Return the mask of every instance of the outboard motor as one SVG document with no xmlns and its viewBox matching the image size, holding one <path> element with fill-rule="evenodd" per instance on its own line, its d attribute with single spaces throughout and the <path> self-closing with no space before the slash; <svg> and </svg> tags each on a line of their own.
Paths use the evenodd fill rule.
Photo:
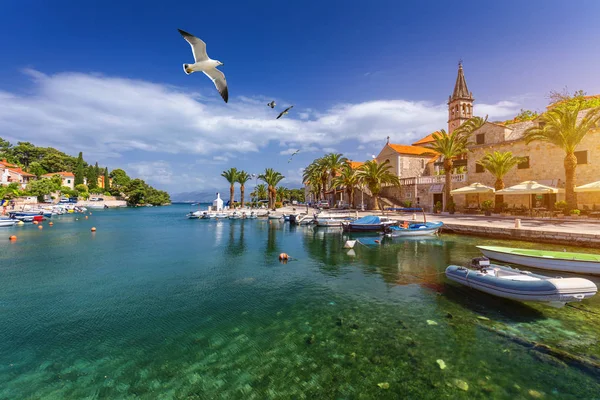
<svg viewBox="0 0 600 400">
<path fill-rule="evenodd" d="M 472 259 L 471 262 L 470 267 L 477 270 L 481 270 L 485 268 L 490 266 L 490 261 L 488 257 L 483 256 L 481 257 L 477 257 Z"/>
</svg>

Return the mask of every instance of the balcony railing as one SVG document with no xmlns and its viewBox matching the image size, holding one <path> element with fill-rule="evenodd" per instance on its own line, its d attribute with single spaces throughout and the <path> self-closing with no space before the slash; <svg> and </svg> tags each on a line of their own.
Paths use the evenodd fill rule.
<svg viewBox="0 0 600 400">
<path fill-rule="evenodd" d="M 445 183 L 445 175 L 437 175 L 435 176 L 412 177 L 406 178 L 400 178 L 400 185 L 405 185 L 436 184 Z M 467 182 L 467 173 L 462 174 L 453 174 L 451 177 L 452 182 Z"/>
</svg>

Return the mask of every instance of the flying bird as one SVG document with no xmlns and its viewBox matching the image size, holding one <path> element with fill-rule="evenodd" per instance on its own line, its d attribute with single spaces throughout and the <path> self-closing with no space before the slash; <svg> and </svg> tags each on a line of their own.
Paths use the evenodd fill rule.
<svg viewBox="0 0 600 400">
<path fill-rule="evenodd" d="M 183 64 L 184 71 L 188 76 L 192 73 L 201 71 L 211 79 L 223 99 L 227 103 L 228 101 L 228 88 L 225 76 L 217 67 L 225 64 L 217 60 L 213 60 L 208 57 L 206 50 L 206 43 L 200 39 L 178 28 L 179 32 L 183 37 L 191 46 L 195 61 L 195 64 Z"/>
<path fill-rule="evenodd" d="M 270 103 L 267 103 L 267 106 L 271 107 L 273 109 L 276 105 L 275 101 L 271 101 Z"/>
<path fill-rule="evenodd" d="M 280 113 L 276 119 L 278 119 L 287 114 L 288 114 L 289 110 L 290 110 L 294 107 L 293 105 L 289 107 Z"/>
<path fill-rule="evenodd" d="M 300 150 L 296 150 L 296 151 L 292 153 L 288 161 L 289 164 L 292 160 L 293 156 L 297 154 L 297 152 L 298 154 Z"/>
</svg>

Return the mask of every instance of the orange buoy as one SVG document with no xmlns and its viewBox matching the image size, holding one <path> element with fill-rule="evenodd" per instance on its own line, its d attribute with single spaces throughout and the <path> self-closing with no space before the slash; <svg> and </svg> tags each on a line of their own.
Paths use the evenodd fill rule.
<svg viewBox="0 0 600 400">
<path fill-rule="evenodd" d="M 85 216 L 85 219 L 88 219 L 88 216 Z"/>
<path fill-rule="evenodd" d="M 49 226 L 53 226 L 53 222 L 49 222 L 48 224 Z"/>
<path fill-rule="evenodd" d="M 44 226 L 40 225 L 39 224 L 38 229 L 43 229 L 43 227 Z"/>
<path fill-rule="evenodd" d="M 11 241 L 15 241 L 17 240 L 17 236 L 13 235 L 9 237 L 10 242 Z"/>
<path fill-rule="evenodd" d="M 94 228 L 93 226 L 91 229 L 92 232 L 95 232 L 96 230 L 95 226 Z"/>
<path fill-rule="evenodd" d="M 35 224 L 35 225 L 39 224 L 39 222 L 35 220 L 34 219 L 33 224 Z"/>
<path fill-rule="evenodd" d="M 288 254 L 284 253 L 280 253 L 279 258 L 280 261 L 285 261 L 289 260 L 289 258 Z"/>
</svg>

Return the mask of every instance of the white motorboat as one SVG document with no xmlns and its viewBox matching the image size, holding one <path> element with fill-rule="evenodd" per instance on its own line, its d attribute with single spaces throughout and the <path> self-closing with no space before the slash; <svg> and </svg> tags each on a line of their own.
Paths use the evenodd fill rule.
<svg viewBox="0 0 600 400">
<path fill-rule="evenodd" d="M 202 216 L 202 212 L 200 211 L 194 211 L 196 212 L 191 212 L 186 215 L 188 219 L 198 219 Z"/>
<path fill-rule="evenodd" d="M 269 214 L 268 217 L 269 220 L 279 220 L 283 218 L 283 216 L 279 214 Z"/>
<path fill-rule="evenodd" d="M 242 217 L 242 215 L 236 211 L 235 211 L 227 216 L 229 217 L 227 218 L 232 219 L 241 219 Z"/>
<path fill-rule="evenodd" d="M 14 226 L 20 220 L 14 219 L 3 218 L 1 219 L 0 220 L 0 227 L 7 227 Z"/>
<path fill-rule="evenodd" d="M 592 281 L 582 278 L 574 278 L 548 277 L 521 270 L 503 266 L 491 264 L 487 257 L 480 257 L 472 260 L 470 268 L 453 265 L 448 266 L 445 272 L 446 276 L 451 280 L 486 293 L 505 298 L 521 301 L 528 301 L 548 303 L 553 306 L 561 306 L 566 303 L 580 301 L 594 296 L 597 292 L 597 287 Z"/>
</svg>

